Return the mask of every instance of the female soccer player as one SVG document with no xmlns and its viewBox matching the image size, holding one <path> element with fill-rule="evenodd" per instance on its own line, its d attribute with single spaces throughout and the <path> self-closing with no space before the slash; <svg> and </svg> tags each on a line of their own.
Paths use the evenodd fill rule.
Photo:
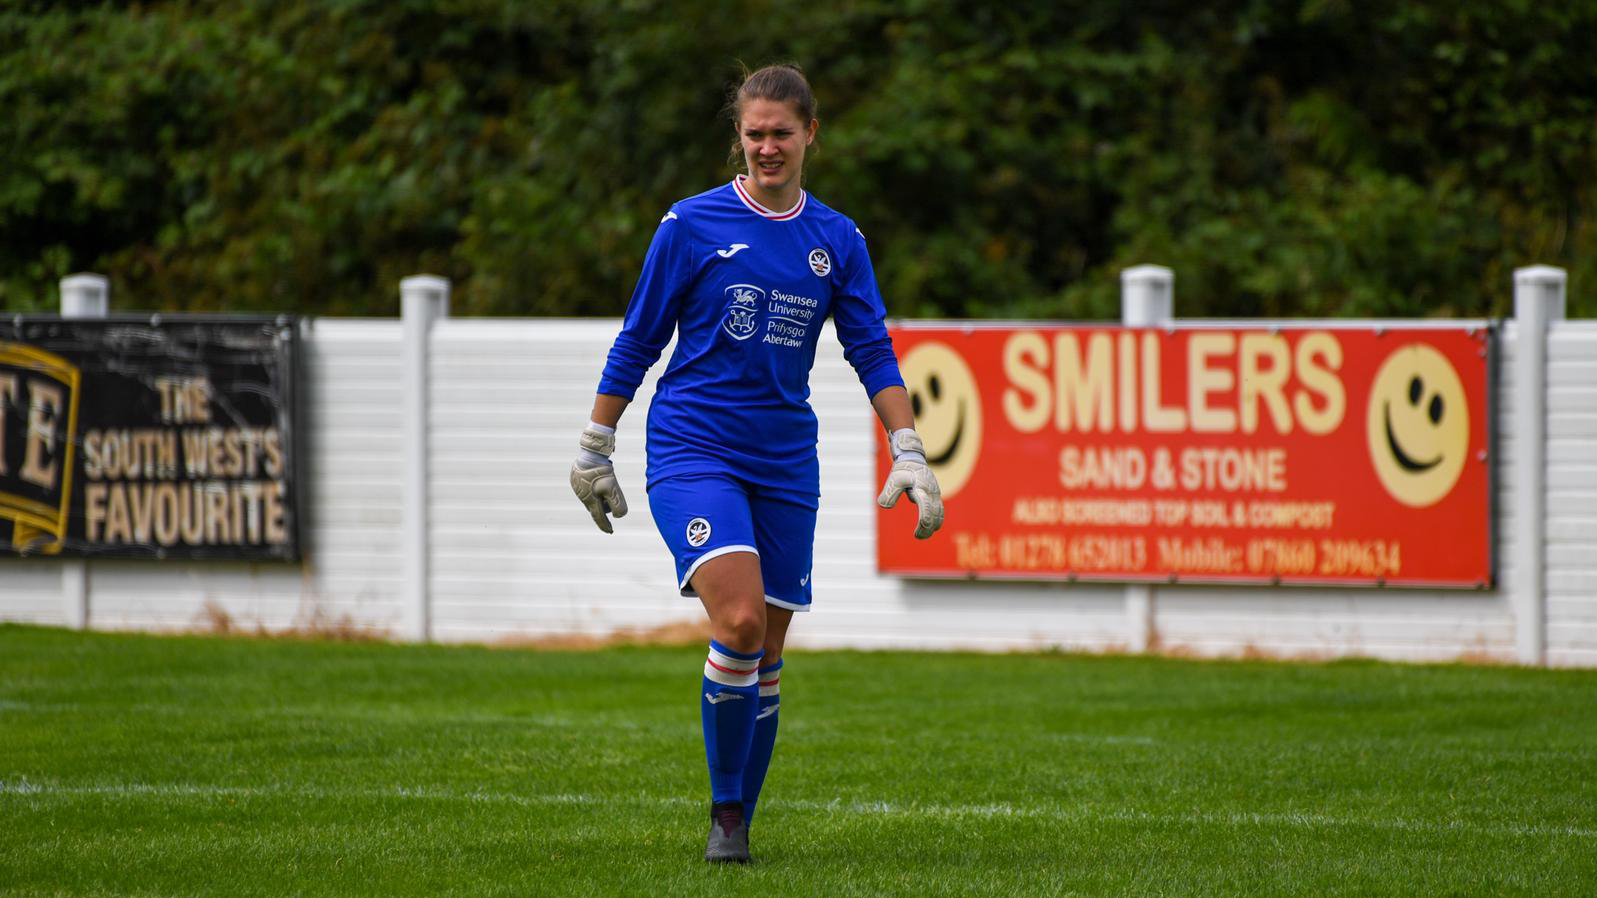
<svg viewBox="0 0 1597 898">
<path fill-rule="evenodd" d="M 808 196 L 802 187 L 803 162 L 819 128 L 811 88 L 798 67 L 776 64 L 749 74 L 733 96 L 730 111 L 747 175 L 673 205 L 662 219 L 607 362 L 571 474 L 572 487 L 604 533 L 628 510 L 611 463 L 617 421 L 675 330 L 678 344 L 660 380 L 647 417 L 647 487 L 655 523 L 673 555 L 680 592 L 700 599 L 710 619 L 712 638 L 702 680 L 701 711 L 712 796 L 707 862 L 748 862 L 748 827 L 767 770 L 776 734 L 783 646 L 793 612 L 810 608 L 812 551 L 818 499 L 817 420 L 807 401 L 809 378 L 823 321 L 829 318 L 889 437 L 895 461 L 878 502 L 891 508 L 906 491 L 919 508 L 916 537 L 927 538 L 942 525 L 940 490 L 929 468 L 883 320 L 885 313 L 863 237 L 852 221 Z"/>
</svg>

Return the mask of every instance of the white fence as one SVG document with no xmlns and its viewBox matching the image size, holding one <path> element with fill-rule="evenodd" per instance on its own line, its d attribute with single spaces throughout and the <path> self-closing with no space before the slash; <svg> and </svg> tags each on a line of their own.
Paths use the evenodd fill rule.
<svg viewBox="0 0 1597 898">
<path fill-rule="evenodd" d="M 246 629 L 339 628 L 413 639 L 496 642 L 644 630 L 702 619 L 696 601 L 676 596 L 671 563 L 649 517 L 642 470 L 642 420 L 653 382 L 646 382 L 620 430 L 617 468 L 632 509 L 611 537 L 597 532 L 567 486 L 567 470 L 617 321 L 449 319 L 446 284 L 435 279 L 408 279 L 403 319 L 316 319 L 306 322 L 306 560 L 300 565 L 36 559 L 0 561 L 0 620 L 115 629 L 186 630 L 227 621 Z M 812 402 L 821 420 L 822 492 L 814 572 L 816 611 L 796 622 L 791 641 L 807 646 L 1168 651 L 1201 655 L 1495 660 L 1597 667 L 1597 323 L 1563 321 L 1563 273 L 1541 268 L 1520 271 L 1514 320 L 1502 327 L 1497 395 L 1497 587 L 1486 592 L 912 581 L 876 574 L 874 555 L 873 415 L 833 336 L 825 335 L 812 380 Z M 1151 321 L 1168 314 L 1168 275 L 1145 268 L 1128 272 L 1127 321 Z M 1144 297 L 1150 277 L 1165 297 Z"/>
</svg>

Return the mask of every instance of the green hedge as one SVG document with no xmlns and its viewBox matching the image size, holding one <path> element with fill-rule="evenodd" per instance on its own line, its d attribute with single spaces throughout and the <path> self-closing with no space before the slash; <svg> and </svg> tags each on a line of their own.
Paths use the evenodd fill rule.
<svg viewBox="0 0 1597 898">
<path fill-rule="evenodd" d="M 738 64 L 794 59 L 810 71 L 821 104 L 822 134 L 807 179 L 815 196 L 855 217 L 868 237 L 891 312 L 911 316 L 1105 317 L 1116 314 L 1119 268 L 1150 260 L 1176 268 L 1178 315 L 1470 315 L 1507 313 L 1512 267 L 1539 261 L 1572 269 L 1571 313 L 1597 315 L 1597 205 L 1597 4 L 1489 0 L 1412 4 L 1270 0 L 957 3 L 949 0 L 665 3 L 642 0 L 240 0 L 122 4 L 9 3 L 0 15 L 0 289 L 5 309 L 54 309 L 56 279 L 79 269 L 111 275 L 116 307 L 394 314 L 399 277 L 426 270 L 455 280 L 457 314 L 612 315 L 622 311 L 653 228 L 667 204 L 727 179 L 730 128 L 720 112 Z"/>
</svg>

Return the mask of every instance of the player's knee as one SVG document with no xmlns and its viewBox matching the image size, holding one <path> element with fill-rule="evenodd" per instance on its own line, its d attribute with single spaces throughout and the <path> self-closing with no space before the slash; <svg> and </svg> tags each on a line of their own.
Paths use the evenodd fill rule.
<svg viewBox="0 0 1597 898">
<path fill-rule="evenodd" d="M 730 647 L 738 651 L 751 652 L 761 649 L 765 636 L 765 618 L 763 606 L 757 605 L 740 604 L 727 612 L 720 623 L 731 643 Z"/>
</svg>

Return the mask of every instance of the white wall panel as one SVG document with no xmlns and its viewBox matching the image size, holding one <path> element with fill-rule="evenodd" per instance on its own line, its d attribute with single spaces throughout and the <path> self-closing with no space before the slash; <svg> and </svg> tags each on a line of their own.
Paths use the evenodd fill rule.
<svg viewBox="0 0 1597 898">
<path fill-rule="evenodd" d="M 1331 657 L 1349 655 L 1397 659 L 1436 659 L 1465 656 L 1480 659 L 1511 659 L 1513 648 L 1513 622 L 1501 592 L 1322 589 L 1240 590 L 1198 587 L 1160 589 L 1157 596 L 1159 644 L 1166 650 L 1204 655 L 1255 655 L 1278 657 Z"/>
<path fill-rule="evenodd" d="M 67 624 L 62 591 L 63 578 L 61 561 L 53 559 L 8 559 L 0 562 L 0 621 L 60 626 Z"/>
<path fill-rule="evenodd" d="M 568 473 L 610 343 L 619 327 L 616 321 L 474 319 L 440 321 L 433 334 L 430 449 L 433 617 L 435 638 L 446 640 L 491 640 L 575 634 L 603 635 L 622 629 L 645 629 L 700 617 L 696 601 L 675 595 L 670 561 L 649 517 L 643 470 L 643 422 L 654 378 L 646 383 L 622 422 L 614 461 L 630 509 L 611 535 L 602 534 L 570 493 Z"/>
<path fill-rule="evenodd" d="M 403 445 L 401 399 L 402 366 L 400 322 L 392 319 L 362 320 L 315 318 L 307 332 L 307 407 L 305 449 L 308 517 L 306 561 L 297 624 L 304 626 L 335 626 L 377 633 L 393 633 L 401 619 L 401 550 Z"/>
<path fill-rule="evenodd" d="M 90 625 L 97 628 L 164 631 L 196 629 L 281 630 L 297 625 L 305 611 L 306 593 L 300 568 L 279 563 L 197 562 L 169 563 L 140 560 L 92 560 L 90 564 Z"/>
<path fill-rule="evenodd" d="M 1546 532 L 1547 654 L 1550 665 L 1597 665 L 1597 323 L 1564 321 L 1553 324 L 1548 341 L 1548 374 L 1547 521 Z"/>
</svg>

